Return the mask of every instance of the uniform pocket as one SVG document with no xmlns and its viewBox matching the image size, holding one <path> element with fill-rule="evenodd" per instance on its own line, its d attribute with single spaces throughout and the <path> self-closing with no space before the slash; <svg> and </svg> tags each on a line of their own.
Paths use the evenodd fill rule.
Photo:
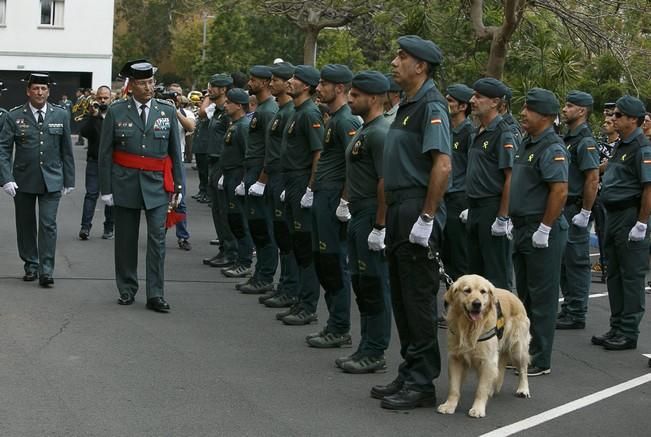
<svg viewBox="0 0 651 437">
<path fill-rule="evenodd" d="M 165 130 L 154 130 L 153 134 L 154 138 L 159 139 L 167 139 L 169 136 L 169 131 Z"/>
</svg>

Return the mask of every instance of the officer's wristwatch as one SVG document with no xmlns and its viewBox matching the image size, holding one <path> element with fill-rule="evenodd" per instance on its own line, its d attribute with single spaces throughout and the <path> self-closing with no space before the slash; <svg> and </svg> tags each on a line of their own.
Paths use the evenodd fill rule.
<svg viewBox="0 0 651 437">
<path fill-rule="evenodd" d="M 424 213 L 420 215 L 421 220 L 427 223 L 429 223 L 433 221 L 435 217 L 426 213 Z"/>
</svg>

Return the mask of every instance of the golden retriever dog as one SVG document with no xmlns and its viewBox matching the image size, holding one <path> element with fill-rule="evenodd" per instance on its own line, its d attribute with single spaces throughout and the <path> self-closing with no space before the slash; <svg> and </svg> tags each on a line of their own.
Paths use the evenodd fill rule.
<svg viewBox="0 0 651 437">
<path fill-rule="evenodd" d="M 449 392 L 446 402 L 438 406 L 438 412 L 444 414 L 454 414 L 459 401 L 461 385 L 467 368 L 474 368 L 478 376 L 478 385 L 473 404 L 468 413 L 471 417 L 480 418 L 486 416 L 486 405 L 489 397 L 499 392 L 503 383 L 506 364 L 512 363 L 519 372 L 519 383 L 515 396 L 526 398 L 530 397 L 527 374 L 527 369 L 530 359 L 528 350 L 531 337 L 529 331 L 530 323 L 523 305 L 517 296 L 506 290 L 496 288 L 486 279 L 477 275 L 466 275 L 461 277 L 449 288 L 444 297 L 448 307 L 447 319 L 448 325 L 448 366 Z"/>
</svg>

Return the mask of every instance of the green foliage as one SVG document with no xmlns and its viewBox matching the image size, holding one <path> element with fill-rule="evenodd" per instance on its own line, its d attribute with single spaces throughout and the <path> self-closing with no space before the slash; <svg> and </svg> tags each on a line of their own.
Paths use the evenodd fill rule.
<svg viewBox="0 0 651 437">
<path fill-rule="evenodd" d="M 319 33 L 317 57 L 317 68 L 321 68 L 324 64 L 335 63 L 348 65 L 354 72 L 368 68 L 367 62 L 357 41 L 348 29 L 325 29 Z"/>
</svg>

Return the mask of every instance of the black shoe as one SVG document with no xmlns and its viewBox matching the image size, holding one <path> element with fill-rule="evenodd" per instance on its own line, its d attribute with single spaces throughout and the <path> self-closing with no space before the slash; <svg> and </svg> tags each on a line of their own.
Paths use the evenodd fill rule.
<svg viewBox="0 0 651 437">
<path fill-rule="evenodd" d="M 603 346 L 606 350 L 621 350 L 636 349 L 637 345 L 637 341 L 633 339 L 626 337 L 622 335 L 618 335 L 607 339 L 604 341 Z"/>
<path fill-rule="evenodd" d="M 114 234 L 112 230 L 104 230 L 104 231 L 101 238 L 107 240 L 111 240 L 114 238 Z"/>
<path fill-rule="evenodd" d="M 217 260 L 223 257 L 223 253 L 221 252 L 216 255 L 212 257 L 203 259 L 202 262 L 205 265 L 210 265 L 210 262 Z"/>
<path fill-rule="evenodd" d="M 23 281 L 30 282 L 34 281 L 39 278 L 37 272 L 31 271 L 28 272 L 27 271 L 23 277 Z"/>
<path fill-rule="evenodd" d="M 372 398 L 379 399 L 384 399 L 384 397 L 393 395 L 399 392 L 404 386 L 404 383 L 401 379 L 397 378 L 393 380 L 393 381 L 386 385 L 379 385 L 373 386 L 370 392 Z"/>
<path fill-rule="evenodd" d="M 170 307 L 163 297 L 156 297 L 148 299 L 146 304 L 146 308 L 157 312 L 161 312 L 165 313 L 170 310 Z"/>
<path fill-rule="evenodd" d="M 599 336 L 593 336 L 591 339 L 592 344 L 602 346 L 604 345 L 605 341 L 609 339 L 618 335 L 616 330 L 612 329 L 606 333 Z"/>
<path fill-rule="evenodd" d="M 41 274 L 39 278 L 39 285 L 44 288 L 48 288 L 55 283 L 54 282 L 54 281 L 50 274 Z"/>
<path fill-rule="evenodd" d="M 435 392 L 422 392 L 403 387 L 400 391 L 390 396 L 386 396 L 382 399 L 381 406 L 382 408 L 394 410 L 408 410 L 420 407 L 433 407 L 436 403 L 436 396 Z"/>
<path fill-rule="evenodd" d="M 275 316 L 277 320 L 281 320 L 285 317 L 299 312 L 301 309 L 301 307 L 299 303 L 294 303 L 294 304 L 287 309 L 287 310 L 279 312 Z"/>
<path fill-rule="evenodd" d="M 187 251 L 190 251 L 192 247 L 190 243 L 187 239 L 179 239 L 178 241 L 178 245 L 180 249 Z"/>
<path fill-rule="evenodd" d="M 533 377 L 550 374 L 552 369 L 548 368 L 540 368 L 536 366 L 529 366 L 527 369 L 527 376 L 529 377 Z M 515 373 L 518 374 L 518 372 Z"/>
<path fill-rule="evenodd" d="M 90 234 L 90 230 L 85 228 L 82 228 L 79 233 L 79 239 L 82 240 L 88 240 Z"/>
<path fill-rule="evenodd" d="M 566 317 L 564 318 L 559 318 L 556 322 L 556 329 L 563 330 L 572 330 L 585 329 L 585 321 L 573 320 Z"/>
<path fill-rule="evenodd" d="M 120 305 L 130 305 L 134 303 L 135 299 L 134 297 L 127 293 L 122 293 L 116 302 Z"/>
<path fill-rule="evenodd" d="M 224 256 L 221 256 L 213 260 L 208 263 L 211 267 L 223 268 L 227 267 L 231 267 L 235 264 L 235 260 L 233 259 L 228 258 Z"/>
</svg>

